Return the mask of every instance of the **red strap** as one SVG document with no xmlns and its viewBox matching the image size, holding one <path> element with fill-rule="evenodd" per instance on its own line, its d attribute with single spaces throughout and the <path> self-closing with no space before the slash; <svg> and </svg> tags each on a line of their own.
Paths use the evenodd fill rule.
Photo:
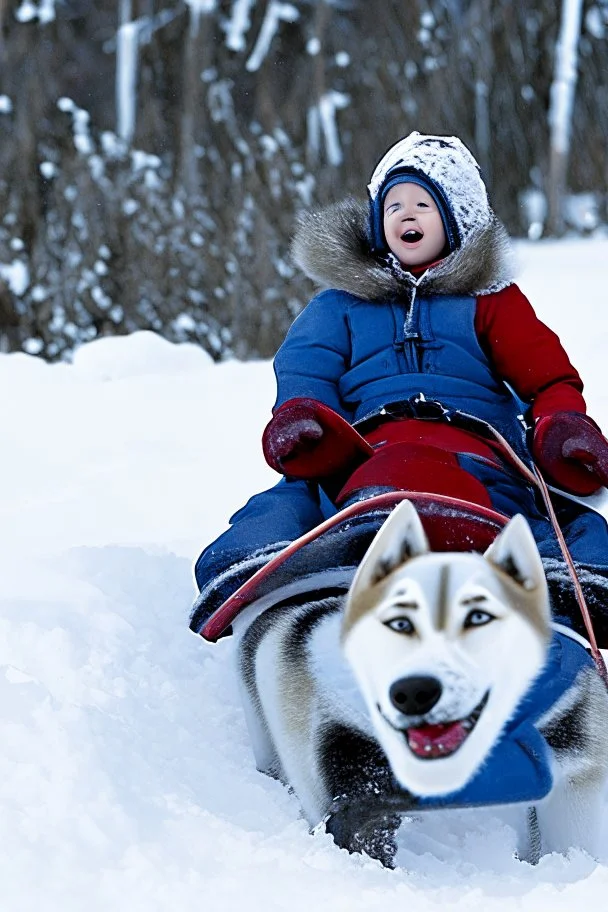
<svg viewBox="0 0 608 912">
<path fill-rule="evenodd" d="M 539 470 L 535 464 L 534 471 L 538 486 L 542 493 L 546 508 L 550 518 L 573 583 L 578 604 L 582 614 L 588 636 L 592 654 L 598 671 L 608 688 L 608 671 L 603 657 L 598 647 L 590 614 L 572 558 L 554 510 L 546 484 Z"/>
<path fill-rule="evenodd" d="M 505 438 L 488 423 L 488 428 L 509 459 L 526 479 L 540 489 L 550 519 L 575 589 L 575 594 L 583 619 L 591 648 L 591 652 L 599 674 L 608 688 L 608 671 L 603 657 L 598 647 L 591 617 L 578 577 L 574 563 L 555 513 L 546 484 L 535 464 L 532 472 L 515 452 Z"/>
</svg>

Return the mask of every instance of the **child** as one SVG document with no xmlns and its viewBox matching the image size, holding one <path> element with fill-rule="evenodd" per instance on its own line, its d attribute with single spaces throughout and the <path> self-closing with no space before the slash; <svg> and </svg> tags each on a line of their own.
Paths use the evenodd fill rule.
<svg viewBox="0 0 608 912">
<path fill-rule="evenodd" d="M 449 412 L 473 416 L 495 427 L 528 463 L 531 457 L 521 420 L 522 402 L 528 406 L 532 455 L 549 481 L 574 494 L 589 494 L 608 481 L 608 443 L 586 413 L 581 380 L 555 334 L 539 321 L 528 301 L 512 280 L 507 234 L 491 209 L 477 163 L 459 139 L 414 133 L 392 146 L 377 166 L 370 181 L 368 206 L 349 200 L 303 217 L 294 242 L 294 258 L 309 276 L 328 288 L 315 297 L 294 322 L 274 361 L 278 392 L 273 417 L 264 434 L 264 453 L 270 465 L 286 476 L 274 489 L 255 496 L 231 520 L 232 527 L 202 553 L 194 569 L 200 592 L 190 624 L 195 631 L 225 598 L 283 547 L 337 510 L 325 492 L 335 495 L 353 468 L 355 480 L 338 497 L 341 506 L 367 482 L 363 460 L 342 446 L 337 415 L 349 422 L 375 447 L 396 438 L 409 446 L 407 470 L 428 472 L 430 491 L 456 496 L 449 465 L 465 472 L 483 503 L 508 516 L 520 511 L 528 518 L 547 567 L 560 560 L 554 533 L 536 502 L 534 491 L 501 461 L 477 432 L 449 423 L 424 421 L 424 399 L 433 401 Z M 583 578 L 601 582 L 608 573 L 608 527 L 601 516 L 569 500 L 561 513 L 564 529 Z M 599 619 L 596 631 L 600 638 L 608 635 L 608 622 Z"/>
</svg>

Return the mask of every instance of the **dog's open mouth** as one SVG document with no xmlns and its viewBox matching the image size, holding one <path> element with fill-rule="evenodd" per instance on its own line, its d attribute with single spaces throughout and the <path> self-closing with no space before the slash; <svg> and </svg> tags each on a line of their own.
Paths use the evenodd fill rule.
<svg viewBox="0 0 608 912">
<path fill-rule="evenodd" d="M 470 715 L 463 719 L 445 723 L 422 725 L 406 729 L 403 733 L 411 751 L 420 759 L 434 759 L 451 756 L 461 747 L 473 730 L 489 697 L 489 690 Z"/>
<path fill-rule="evenodd" d="M 414 243 L 420 241 L 423 237 L 422 233 L 414 229 L 409 229 L 401 235 L 401 239 L 405 242 L 410 243 Z"/>
</svg>

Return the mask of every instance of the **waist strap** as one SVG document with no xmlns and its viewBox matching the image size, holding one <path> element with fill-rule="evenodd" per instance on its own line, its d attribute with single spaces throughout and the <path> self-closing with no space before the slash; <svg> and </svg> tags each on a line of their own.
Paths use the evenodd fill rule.
<svg viewBox="0 0 608 912">
<path fill-rule="evenodd" d="M 479 455 L 488 456 L 488 451 L 502 463 L 512 464 L 520 471 L 520 466 L 511 456 L 512 450 L 506 451 L 502 436 L 488 422 L 454 408 L 447 407 L 439 401 L 426 398 L 422 392 L 405 400 L 387 403 L 377 412 L 360 420 L 353 425 L 360 434 L 367 438 L 378 428 L 387 422 L 406 418 L 417 419 L 432 423 L 443 424 L 467 433 L 482 441 L 484 445 Z M 522 421 L 522 436 L 527 426 Z M 517 461 L 519 458 L 513 453 Z"/>
</svg>

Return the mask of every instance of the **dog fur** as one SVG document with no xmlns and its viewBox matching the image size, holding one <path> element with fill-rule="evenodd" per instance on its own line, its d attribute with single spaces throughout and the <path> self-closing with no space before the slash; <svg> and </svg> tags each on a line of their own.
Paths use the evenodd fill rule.
<svg viewBox="0 0 608 912">
<path fill-rule="evenodd" d="M 402 816 L 416 808 L 419 799 L 450 794 L 465 786 L 480 767 L 545 662 L 551 635 L 548 589 L 536 545 L 524 517 L 515 516 L 485 554 L 430 552 L 416 509 L 407 500 L 394 510 L 371 544 L 347 592 L 341 587 L 325 588 L 320 577 L 311 592 L 275 604 L 255 617 L 235 623 L 241 692 L 258 769 L 281 779 L 293 789 L 312 828 L 323 821 L 338 843 L 352 851 L 364 851 L 391 867 L 396 849 L 395 834 Z M 608 773 L 608 692 L 594 668 L 582 669 L 574 683 L 536 725 L 551 749 L 554 789 L 533 808 L 521 807 L 520 857 L 533 861 L 548 851 L 564 852 L 574 846 L 596 853 L 603 793 Z"/>
</svg>

